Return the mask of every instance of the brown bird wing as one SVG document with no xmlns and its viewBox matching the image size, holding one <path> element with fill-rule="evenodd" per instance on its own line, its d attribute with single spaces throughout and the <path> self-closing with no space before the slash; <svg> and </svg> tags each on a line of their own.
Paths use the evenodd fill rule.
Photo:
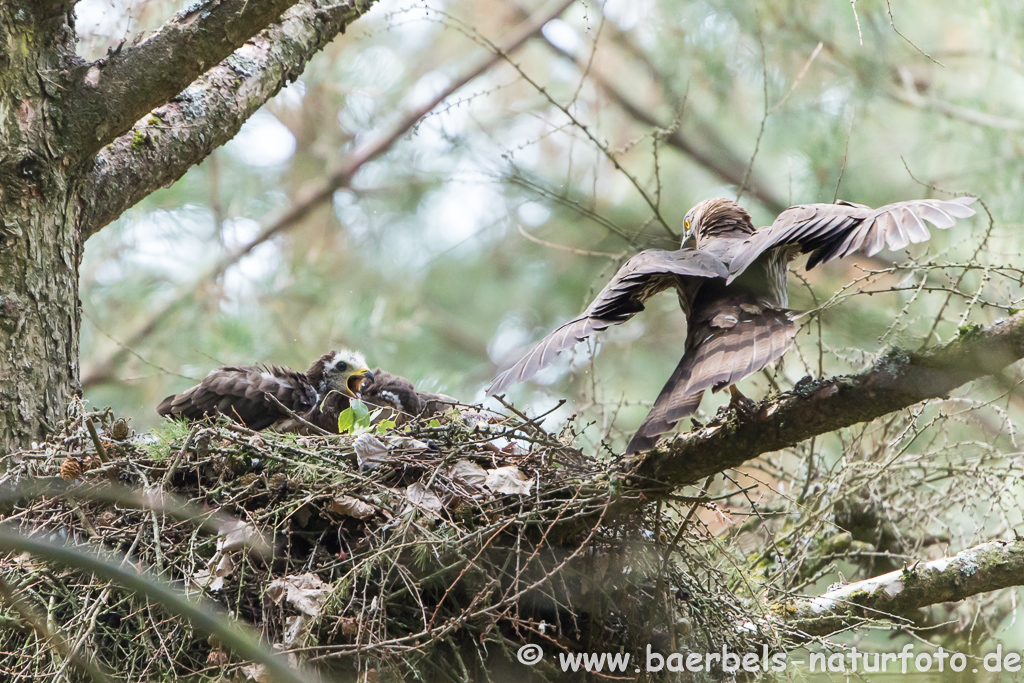
<svg viewBox="0 0 1024 683">
<path fill-rule="evenodd" d="M 929 239 L 930 233 L 924 221 L 932 223 L 936 228 L 945 229 L 954 225 L 956 219 L 972 216 L 976 212 L 967 205 L 975 201 L 975 197 L 960 197 L 949 200 L 927 199 L 898 202 L 875 209 L 851 203 L 797 205 L 782 212 L 770 226 L 759 229 L 739 247 L 729 266 L 730 282 L 767 250 L 782 246 L 798 246 L 801 252 L 810 254 L 806 268 L 860 251 L 870 256 L 878 252 L 885 245 L 894 250 Z"/>
<path fill-rule="evenodd" d="M 636 453 L 653 448 L 660 434 L 670 431 L 678 421 L 695 413 L 706 389 L 715 391 L 736 383 L 780 358 L 790 346 L 797 329 L 789 311 L 770 308 L 754 303 L 751 296 L 741 294 L 719 299 L 710 299 L 704 308 L 696 308 L 691 315 L 691 327 L 684 356 L 663 388 L 651 410 L 627 447 L 627 453 Z"/>
<path fill-rule="evenodd" d="M 543 368 L 551 364 L 559 353 L 607 327 L 624 322 L 644 309 L 644 303 L 652 296 L 670 287 L 677 286 L 686 278 L 725 278 L 728 274 L 725 264 L 714 255 L 691 249 L 672 251 L 652 249 L 643 251 L 628 260 L 580 316 L 560 326 L 535 345 L 526 355 L 496 378 L 487 390 L 487 395 L 494 395 L 503 391 L 513 384 L 526 380 Z"/>
<path fill-rule="evenodd" d="M 704 391 L 688 394 L 677 391 L 686 386 L 692 366 L 692 357 L 685 354 L 661 391 L 653 407 L 628 444 L 626 450 L 626 455 L 649 451 L 655 446 L 660 435 L 671 430 L 678 420 L 695 413 L 699 407 Z"/>
<path fill-rule="evenodd" d="M 265 429 L 286 415 L 265 397 L 271 393 L 285 406 L 302 416 L 316 406 L 317 393 L 303 373 L 279 366 L 229 366 L 215 369 L 197 385 L 180 394 L 167 397 L 157 408 L 158 414 L 195 420 L 217 414 L 223 414 L 254 430 Z"/>
</svg>

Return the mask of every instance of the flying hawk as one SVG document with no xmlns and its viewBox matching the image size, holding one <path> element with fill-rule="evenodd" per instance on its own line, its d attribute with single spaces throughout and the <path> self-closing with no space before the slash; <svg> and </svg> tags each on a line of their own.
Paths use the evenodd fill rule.
<svg viewBox="0 0 1024 683">
<path fill-rule="evenodd" d="M 799 253 L 810 253 L 806 268 L 859 252 L 872 256 L 886 245 L 894 251 L 930 238 L 925 220 L 941 230 L 976 212 L 968 206 L 975 198 L 962 197 L 949 200 L 923 199 L 888 204 L 877 209 L 850 203 L 796 205 L 782 212 L 771 225 L 755 230 L 749 214 L 736 203 L 726 199 L 704 200 L 685 215 L 683 245 L 693 236 L 695 246 L 672 251 L 654 249 L 642 251 L 627 261 L 582 314 L 551 332 L 510 368 L 499 375 L 488 388 L 488 395 L 497 394 L 551 364 L 559 353 L 592 334 L 627 320 L 643 309 L 647 298 L 673 287 L 688 323 L 682 358 L 627 448 L 628 455 L 652 449 L 660 435 L 697 410 L 704 392 L 730 387 L 734 407 L 745 408 L 751 404 L 733 385 L 780 358 L 792 344 L 797 313 L 788 309 L 787 277 L 788 263 Z"/>
<path fill-rule="evenodd" d="M 361 354 L 350 351 L 331 351 L 318 358 L 305 373 L 274 365 L 226 366 L 213 370 L 197 385 L 180 394 L 167 396 L 156 409 L 160 415 L 195 420 L 221 413 L 252 429 L 259 430 L 273 426 L 284 431 L 302 431 L 302 425 L 267 396 L 272 396 L 282 405 L 307 421 L 329 432 L 338 433 L 338 415 L 349 406 L 351 398 L 359 398 L 362 384 L 375 379 Z"/>
</svg>

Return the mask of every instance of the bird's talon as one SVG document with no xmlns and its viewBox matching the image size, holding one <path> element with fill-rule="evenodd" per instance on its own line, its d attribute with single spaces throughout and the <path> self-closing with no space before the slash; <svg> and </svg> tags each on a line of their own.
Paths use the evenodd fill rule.
<svg viewBox="0 0 1024 683">
<path fill-rule="evenodd" d="M 757 410 L 757 403 L 744 395 L 733 385 L 729 387 L 731 396 L 729 405 L 741 419 L 747 419 L 754 416 Z"/>
</svg>

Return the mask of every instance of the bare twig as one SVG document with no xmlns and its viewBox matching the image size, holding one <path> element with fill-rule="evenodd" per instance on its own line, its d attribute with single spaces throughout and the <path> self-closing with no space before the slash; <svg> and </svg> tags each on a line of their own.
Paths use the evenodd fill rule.
<svg viewBox="0 0 1024 683">
<path fill-rule="evenodd" d="M 104 464 L 109 462 L 106 452 L 100 439 L 94 424 L 90 416 L 86 415 L 83 419 L 84 419 L 88 431 L 97 453 L 97 455 Z"/>
</svg>

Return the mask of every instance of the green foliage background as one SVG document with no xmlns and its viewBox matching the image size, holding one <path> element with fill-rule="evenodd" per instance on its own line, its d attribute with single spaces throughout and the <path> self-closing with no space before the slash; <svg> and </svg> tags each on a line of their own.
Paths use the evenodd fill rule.
<svg viewBox="0 0 1024 683">
<path fill-rule="evenodd" d="M 137 429 L 157 424 L 153 408 L 164 395 L 181 390 L 219 364 L 264 361 L 303 367 L 328 348 L 354 347 L 372 363 L 409 377 L 419 387 L 478 401 L 489 379 L 522 348 L 579 311 L 619 264 L 638 248 L 673 245 L 637 185 L 655 201 L 668 228 L 679 233 L 682 216 L 693 203 L 712 196 L 736 197 L 740 190 L 667 142 L 672 130 L 716 160 L 753 160 L 743 198 L 759 225 L 771 221 L 776 211 L 754 197 L 750 185 L 783 204 L 844 199 L 872 205 L 957 191 L 978 194 L 992 215 L 985 212 L 911 252 L 943 262 L 1015 263 L 1020 255 L 1023 21 L 1019 3 L 839 1 L 733 2 L 621 1 L 577 3 L 511 58 L 521 72 L 506 61 L 460 90 L 297 226 L 256 250 L 214 281 L 201 277 L 208 266 L 297 202 L 366 139 L 392 125 L 401 112 L 442 90 L 480 48 L 480 36 L 496 41 L 535 7 L 497 0 L 407 2 L 386 0 L 322 54 L 228 145 L 173 186 L 154 194 L 88 242 L 83 265 L 83 372 L 88 400 L 131 416 Z M 540 413 L 567 396 L 551 425 L 576 412 L 597 423 L 585 433 L 592 443 L 607 435 L 620 447 L 678 360 L 685 324 L 672 296 L 665 295 L 640 316 L 511 394 L 518 403 Z M 919 281 L 903 272 L 885 282 L 904 291 L 850 299 L 820 316 L 825 350 L 819 362 L 815 324 L 803 334 L 804 357 L 792 357 L 777 382 L 784 388 L 804 375 L 858 369 L 889 343 L 922 344 L 947 294 L 913 290 Z M 102 13 L 80 6 L 78 25 L 93 55 L 156 26 L 181 4 L 151 0 Z M 929 341 L 953 337 L 968 300 L 984 285 L 969 320 L 983 323 L 1002 312 L 977 305 L 986 300 L 1014 307 L 1016 283 L 969 271 L 958 287 Z M 111 375 L 90 378 L 93 369 L 180 291 L 195 292 L 190 302 L 158 320 L 155 329 Z M 813 271 L 808 280 L 818 302 L 863 273 L 852 261 Z M 598 82 L 609 82 L 665 128 L 638 123 Z M 793 282 L 793 306 L 806 309 L 816 304 L 805 288 Z M 556 53 L 551 44 L 579 53 L 585 69 Z M 762 377 L 745 383 L 755 397 L 768 389 Z M 955 277 L 939 270 L 932 283 L 952 287 Z M 567 108 L 604 150 L 553 104 Z M 637 182 L 615 169 L 612 156 Z"/>
</svg>

